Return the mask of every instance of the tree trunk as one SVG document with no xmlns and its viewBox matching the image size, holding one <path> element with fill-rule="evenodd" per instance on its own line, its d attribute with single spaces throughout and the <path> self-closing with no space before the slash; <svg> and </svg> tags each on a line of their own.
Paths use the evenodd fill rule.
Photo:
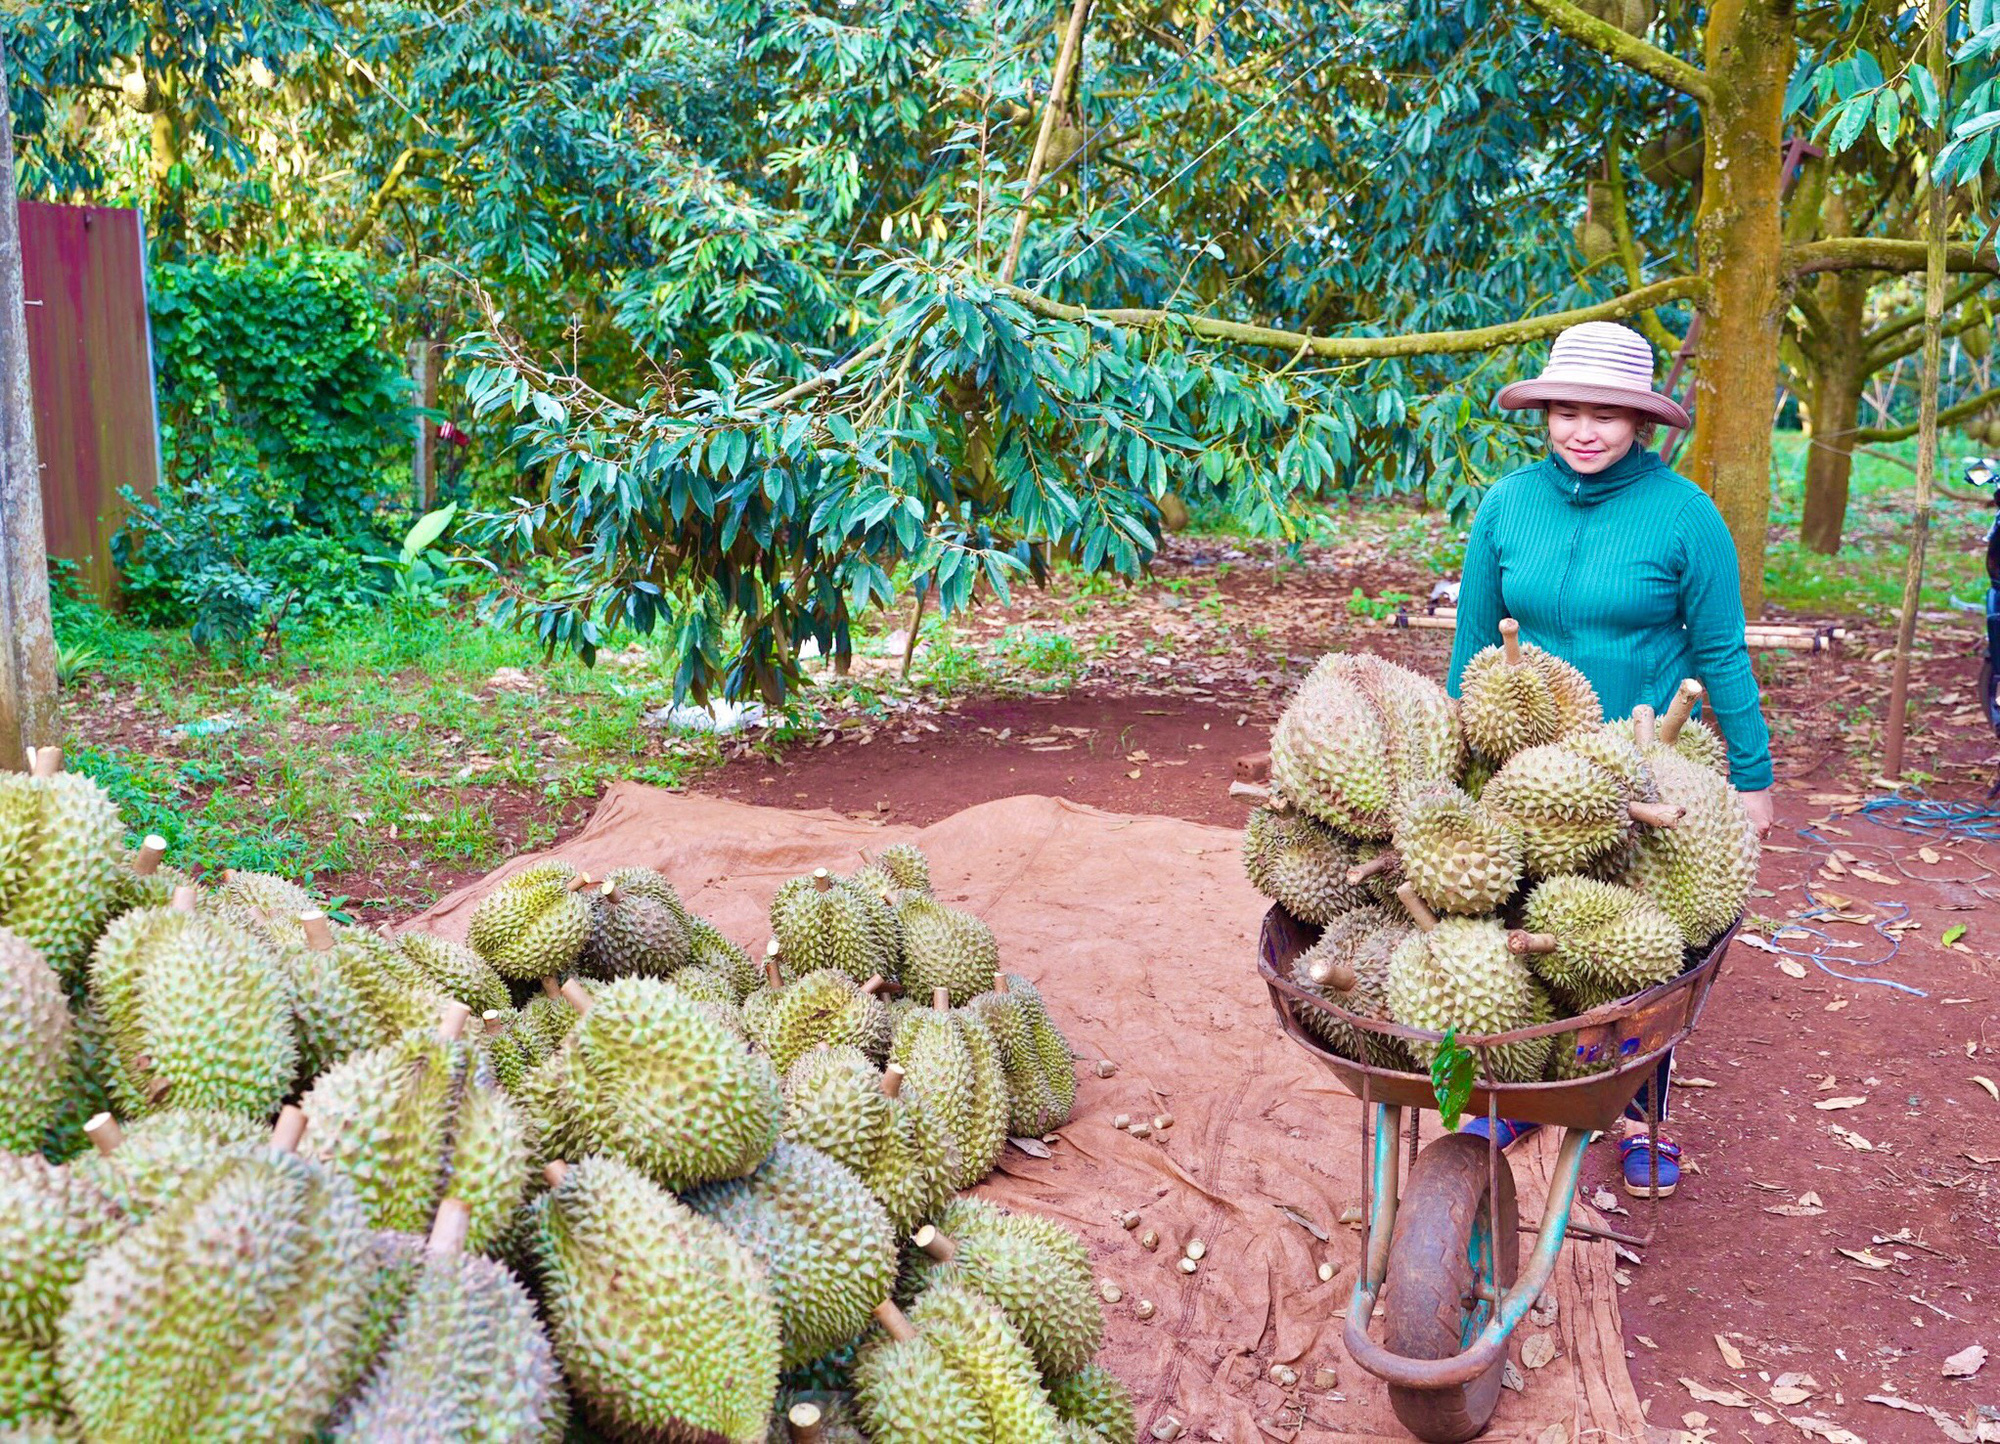
<svg viewBox="0 0 2000 1444">
<path fill-rule="evenodd" d="M 1851 355 L 1836 360 L 1830 357 L 1814 366 L 1815 377 L 1811 392 L 1811 442 L 1807 459 L 1801 540 L 1808 549 L 1824 555 L 1834 556 L 1840 548 L 1848 497 L 1862 382 Z"/>
<path fill-rule="evenodd" d="M 1752 619 L 1762 614 L 1763 564 L 1769 517 L 1772 414 L 1778 377 L 1778 342 L 1783 310 L 1780 207 L 1783 98 L 1794 48 L 1791 0 L 1720 0 L 1709 9 L 1705 64 L 1715 100 L 1706 113 L 1703 200 L 1696 227 L 1701 268 L 1711 287 L 1704 311 L 1694 390 L 1697 419 L 1685 460 L 1690 477 L 1712 495 L 1737 545 L 1744 610 Z"/>
</svg>

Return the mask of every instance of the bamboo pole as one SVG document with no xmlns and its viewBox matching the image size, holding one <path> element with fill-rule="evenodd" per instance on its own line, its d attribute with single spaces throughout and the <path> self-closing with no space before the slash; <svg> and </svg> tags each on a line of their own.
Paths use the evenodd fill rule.
<svg viewBox="0 0 2000 1444">
<path fill-rule="evenodd" d="M 1069 84 L 1069 77 L 1081 45 L 1082 35 L 1091 0 L 1074 0 L 1052 77 L 1049 95 L 1043 110 L 1039 130 L 1024 183 L 1023 194 L 999 277 L 1002 286 L 1011 283 L 1016 272 L 1036 192 L 1039 186 L 1056 118 Z"/>
</svg>

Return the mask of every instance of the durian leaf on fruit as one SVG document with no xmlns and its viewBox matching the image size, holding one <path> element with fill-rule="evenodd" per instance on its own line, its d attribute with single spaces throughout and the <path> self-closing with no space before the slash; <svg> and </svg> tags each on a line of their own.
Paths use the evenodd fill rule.
<svg viewBox="0 0 2000 1444">
<path fill-rule="evenodd" d="M 1447 1030 L 1431 1064 L 1431 1078 L 1443 1128 L 1447 1131 L 1455 1131 L 1471 1096 L 1475 1077 L 1475 1060 L 1473 1054 L 1457 1042 L 1454 1027 Z"/>
</svg>

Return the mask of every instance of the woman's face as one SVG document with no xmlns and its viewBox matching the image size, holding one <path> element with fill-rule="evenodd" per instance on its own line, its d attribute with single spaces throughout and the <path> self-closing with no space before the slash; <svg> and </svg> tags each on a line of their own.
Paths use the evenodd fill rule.
<svg viewBox="0 0 2000 1444">
<path fill-rule="evenodd" d="M 1632 448 L 1642 417 L 1629 407 L 1552 400 L 1547 406 L 1547 421 L 1551 445 L 1576 472 L 1587 474 L 1599 472 L 1616 462 Z"/>
</svg>

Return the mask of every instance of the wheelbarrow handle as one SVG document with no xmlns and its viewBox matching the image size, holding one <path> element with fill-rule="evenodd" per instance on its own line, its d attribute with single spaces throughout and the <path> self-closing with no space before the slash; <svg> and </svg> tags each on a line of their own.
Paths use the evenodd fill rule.
<svg viewBox="0 0 2000 1444">
<path fill-rule="evenodd" d="M 1344 1330 L 1344 1343 L 1349 1356 L 1365 1370 L 1393 1385 L 1416 1389 L 1440 1389 L 1464 1385 L 1479 1377 L 1501 1356 L 1512 1333 L 1540 1295 L 1552 1274 L 1565 1238 L 1590 1130 L 1567 1129 L 1550 1183 L 1540 1230 L 1525 1270 L 1504 1296 L 1478 1338 L 1466 1351 L 1443 1359 L 1412 1359 L 1398 1354 L 1370 1338 L 1367 1331 L 1382 1280 L 1367 1269 L 1358 1270 Z"/>
</svg>

